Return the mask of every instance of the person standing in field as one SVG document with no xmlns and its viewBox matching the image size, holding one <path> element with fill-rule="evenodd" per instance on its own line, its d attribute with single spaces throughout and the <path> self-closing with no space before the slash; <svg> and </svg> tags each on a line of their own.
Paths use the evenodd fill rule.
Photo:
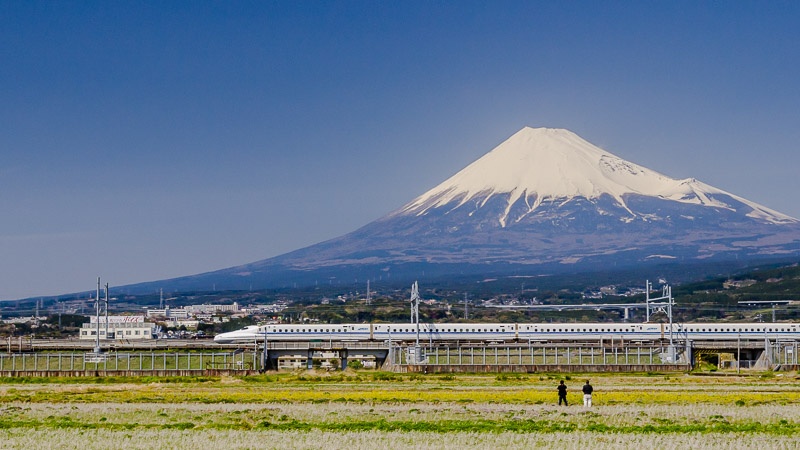
<svg viewBox="0 0 800 450">
<path fill-rule="evenodd" d="M 559 406 L 561 405 L 563 400 L 564 405 L 568 407 L 567 396 L 567 386 L 565 385 L 563 380 L 561 380 L 560 383 L 557 388 L 558 394 L 558 402 Z"/>
<path fill-rule="evenodd" d="M 592 396 L 593 388 L 590 384 L 588 379 L 582 389 L 582 391 L 584 395 L 584 406 L 587 407 L 591 407 L 592 405 Z"/>
</svg>

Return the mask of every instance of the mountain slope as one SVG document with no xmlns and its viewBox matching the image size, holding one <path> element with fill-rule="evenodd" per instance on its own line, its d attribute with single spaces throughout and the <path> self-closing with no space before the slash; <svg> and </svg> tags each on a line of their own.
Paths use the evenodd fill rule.
<svg viewBox="0 0 800 450">
<path fill-rule="evenodd" d="M 524 128 L 477 161 L 396 211 L 349 234 L 270 259 L 206 274 L 171 281 L 186 288 L 198 283 L 207 285 L 271 287 L 292 282 L 304 283 L 359 274 L 361 278 L 396 277 L 414 278 L 420 274 L 503 273 L 603 270 L 611 266 L 636 265 L 657 261 L 744 261 L 800 255 L 800 221 L 694 179 L 674 179 L 622 159 L 596 147 L 567 130 Z"/>
</svg>

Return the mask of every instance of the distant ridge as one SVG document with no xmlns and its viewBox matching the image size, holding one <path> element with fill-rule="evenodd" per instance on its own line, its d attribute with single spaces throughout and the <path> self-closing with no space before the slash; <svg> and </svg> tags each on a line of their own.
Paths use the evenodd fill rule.
<svg viewBox="0 0 800 450">
<path fill-rule="evenodd" d="M 462 170 L 399 209 L 349 234 L 269 259 L 209 273 L 159 282 L 158 286 L 171 286 L 187 289 L 215 284 L 219 288 L 263 288 L 324 281 L 337 278 L 414 279 L 422 274 L 446 276 L 450 274 L 529 274 L 582 272 L 669 262 L 680 264 L 727 261 L 745 262 L 779 258 L 794 258 L 800 256 L 800 222 L 794 218 L 691 178 L 678 180 L 627 161 L 593 145 L 568 130 L 526 127 Z"/>
</svg>

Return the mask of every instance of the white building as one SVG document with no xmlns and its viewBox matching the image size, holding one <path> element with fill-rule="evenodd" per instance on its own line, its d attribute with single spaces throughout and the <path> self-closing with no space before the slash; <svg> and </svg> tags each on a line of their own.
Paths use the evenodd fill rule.
<svg viewBox="0 0 800 450">
<path fill-rule="evenodd" d="M 93 316 L 90 322 L 82 324 L 79 338 L 82 340 L 96 340 L 99 332 L 99 339 L 104 340 L 145 339 L 153 339 L 156 325 L 154 323 L 144 322 L 144 316 L 108 316 L 108 324 L 106 324 L 106 318 L 101 316 L 98 324 L 97 318 Z M 105 333 L 107 328 L 108 334 Z"/>
<path fill-rule="evenodd" d="M 223 312 L 230 312 L 235 313 L 240 311 L 239 304 L 236 302 L 230 305 L 223 305 L 219 304 L 213 305 L 208 304 L 196 305 L 190 305 L 183 308 L 194 314 L 212 313 Z"/>
<path fill-rule="evenodd" d="M 167 306 L 166 308 L 162 309 L 146 309 L 146 316 L 149 318 L 165 318 L 178 320 L 183 319 L 188 319 L 190 316 L 190 311 L 184 308 L 172 309 Z"/>
</svg>

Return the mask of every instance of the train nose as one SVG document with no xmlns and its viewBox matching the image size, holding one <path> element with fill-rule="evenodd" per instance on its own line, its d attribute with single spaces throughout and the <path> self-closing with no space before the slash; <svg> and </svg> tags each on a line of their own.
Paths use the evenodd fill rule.
<svg viewBox="0 0 800 450">
<path fill-rule="evenodd" d="M 214 337 L 214 342 L 217 343 L 223 344 L 230 343 L 231 339 L 223 334 Z"/>
</svg>

